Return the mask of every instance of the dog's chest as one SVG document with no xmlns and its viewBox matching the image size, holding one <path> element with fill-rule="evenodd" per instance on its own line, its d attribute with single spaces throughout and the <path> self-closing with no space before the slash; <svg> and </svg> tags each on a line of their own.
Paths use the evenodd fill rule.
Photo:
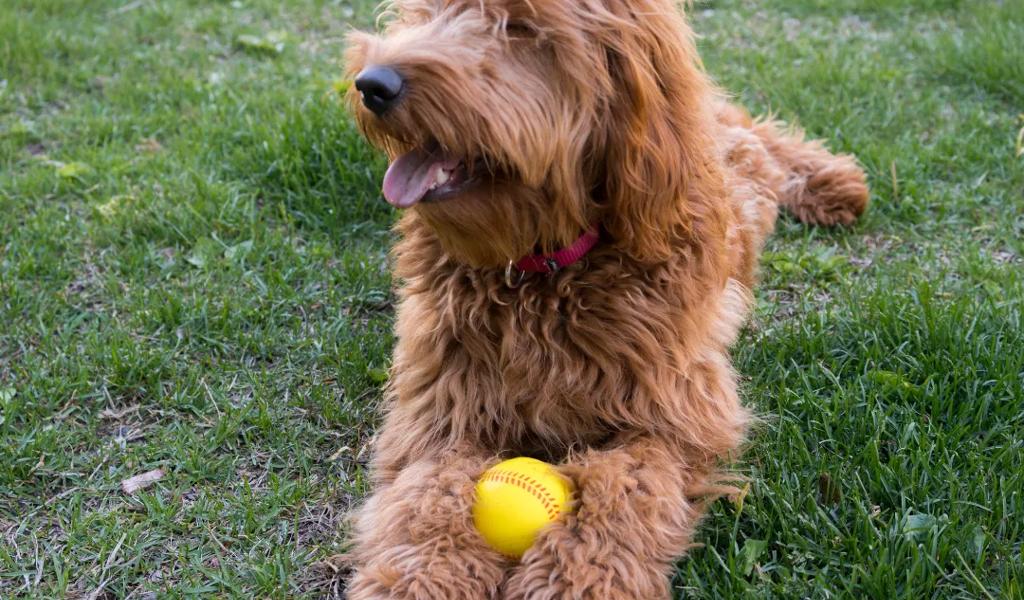
<svg viewBox="0 0 1024 600">
<path fill-rule="evenodd" d="M 590 445 L 603 439 L 616 427 L 617 417 L 607 407 L 629 403 L 628 387 L 615 384 L 632 378 L 628 372 L 629 366 L 621 362 L 609 362 L 606 356 L 597 355 L 592 348 L 579 345 L 579 327 L 567 322 L 551 323 L 542 318 L 512 319 L 508 329 L 491 340 L 493 353 L 498 358 L 491 366 L 482 368 L 481 374 L 489 380 L 483 385 L 494 392 L 478 399 L 483 409 L 482 433 L 511 451 L 528 452 L 546 448 L 556 451 L 575 445 Z"/>
<path fill-rule="evenodd" d="M 395 381 L 400 400 L 430 409 L 454 429 L 474 436 L 497 450 L 531 453 L 558 452 L 573 446 L 595 444 L 632 425 L 635 405 L 646 401 L 645 391 L 662 384 L 654 380 L 672 371 L 679 339 L 665 300 L 650 290 L 617 290 L 593 287 L 559 295 L 536 295 L 523 302 L 448 303 L 451 298 L 428 294 L 406 298 L 399 315 Z"/>
</svg>

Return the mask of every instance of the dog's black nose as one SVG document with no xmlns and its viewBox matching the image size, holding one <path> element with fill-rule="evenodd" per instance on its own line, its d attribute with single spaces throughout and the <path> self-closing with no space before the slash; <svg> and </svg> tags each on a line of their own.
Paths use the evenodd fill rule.
<svg viewBox="0 0 1024 600">
<path fill-rule="evenodd" d="M 377 115 L 381 115 L 395 104 L 404 86 L 404 81 L 399 73 L 395 69 L 385 66 L 371 66 L 361 71 L 355 79 L 354 84 L 357 90 L 361 93 L 363 104 Z"/>
</svg>

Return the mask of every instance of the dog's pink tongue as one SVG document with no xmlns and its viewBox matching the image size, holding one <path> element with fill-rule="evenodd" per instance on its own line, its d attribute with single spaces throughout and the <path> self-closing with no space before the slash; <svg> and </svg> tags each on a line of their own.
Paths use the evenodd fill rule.
<svg viewBox="0 0 1024 600">
<path fill-rule="evenodd" d="M 436 182 L 439 171 L 447 167 L 449 161 L 439 154 L 417 149 L 400 156 L 393 161 L 387 170 L 383 182 L 383 195 L 389 203 L 399 208 L 406 208 L 420 201 Z"/>
</svg>

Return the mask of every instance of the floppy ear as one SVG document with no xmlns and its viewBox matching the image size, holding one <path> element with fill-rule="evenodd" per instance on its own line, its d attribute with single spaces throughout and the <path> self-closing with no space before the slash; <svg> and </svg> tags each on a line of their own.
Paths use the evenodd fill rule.
<svg viewBox="0 0 1024 600">
<path fill-rule="evenodd" d="M 601 148 L 594 149 L 600 164 L 596 165 L 596 200 L 603 206 L 603 225 L 621 249 L 641 260 L 665 259 L 673 250 L 673 237 L 685 234 L 692 222 L 693 202 L 721 190 L 721 179 L 711 155 L 713 147 L 709 131 L 713 117 L 709 106 L 715 92 L 700 65 L 691 31 L 677 7 L 671 0 L 604 0 L 605 7 L 621 24 L 612 30 L 605 27 L 599 39 L 604 48 L 612 86 L 612 98 L 599 126 Z"/>
</svg>

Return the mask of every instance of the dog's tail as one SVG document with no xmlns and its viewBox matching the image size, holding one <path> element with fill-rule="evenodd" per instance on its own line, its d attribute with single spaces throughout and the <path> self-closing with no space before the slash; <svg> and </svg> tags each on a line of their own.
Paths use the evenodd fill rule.
<svg viewBox="0 0 1024 600">
<path fill-rule="evenodd" d="M 719 118 L 724 124 L 746 127 L 756 136 L 781 172 L 781 177 L 772 177 L 763 182 L 775 193 L 778 203 L 803 222 L 827 226 L 852 224 L 866 209 L 869 201 L 869 192 L 864 171 L 850 155 L 832 153 L 818 140 L 806 140 L 803 131 L 772 120 L 753 120 L 742 110 L 734 106 L 726 106 L 721 110 Z"/>
</svg>

